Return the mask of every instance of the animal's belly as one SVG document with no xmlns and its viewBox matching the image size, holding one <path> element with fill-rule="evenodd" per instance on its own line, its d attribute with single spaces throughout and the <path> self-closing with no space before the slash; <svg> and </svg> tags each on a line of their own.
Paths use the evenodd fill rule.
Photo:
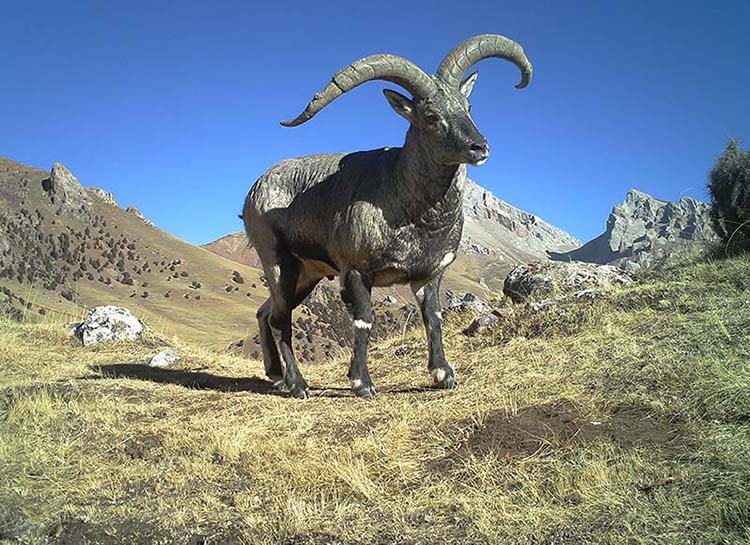
<svg viewBox="0 0 750 545">
<path fill-rule="evenodd" d="M 338 275 L 338 271 L 332 266 L 324 261 L 308 258 L 298 258 L 304 268 L 306 276 L 314 278 L 318 278 L 334 276 Z"/>
<path fill-rule="evenodd" d="M 397 268 L 389 268 L 376 272 L 373 276 L 373 287 L 387 287 L 396 284 L 404 284 L 409 282 L 409 277 L 408 272 Z"/>
<path fill-rule="evenodd" d="M 338 271 L 334 262 L 323 247 L 305 242 L 299 241 L 290 242 L 290 249 L 293 256 L 298 259 L 304 268 L 306 276 L 320 278 L 330 276 L 337 275 Z"/>
<path fill-rule="evenodd" d="M 395 284 L 400 284 L 414 282 L 427 282 L 439 274 L 455 260 L 456 255 L 455 251 L 447 251 L 441 255 L 427 257 L 426 256 L 421 259 L 411 261 L 407 260 L 401 263 L 395 263 L 377 270 L 373 275 L 374 286 L 383 287 Z"/>
</svg>

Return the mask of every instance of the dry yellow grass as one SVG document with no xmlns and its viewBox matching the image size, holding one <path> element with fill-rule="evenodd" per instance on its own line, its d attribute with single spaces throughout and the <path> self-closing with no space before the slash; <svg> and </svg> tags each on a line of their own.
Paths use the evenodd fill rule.
<svg viewBox="0 0 750 545">
<path fill-rule="evenodd" d="M 694 265 L 613 294 L 603 302 L 576 305 L 562 315 L 520 311 L 495 330 L 470 339 L 459 333 L 470 317 L 449 316 L 446 337 L 448 354 L 459 372 L 460 389 L 450 392 L 430 390 L 424 344 L 419 330 L 373 347 L 370 366 L 379 394 L 372 402 L 356 399 L 348 392 L 345 362 L 307 367 L 305 372 L 313 389 L 312 399 L 302 403 L 271 392 L 259 362 L 243 360 L 170 339 L 186 357 L 172 370 L 152 370 L 143 364 L 164 341 L 152 335 L 144 341 L 83 349 L 57 324 L 0 323 L 0 538 L 12 543 L 540 543 L 745 543 L 750 519 L 750 284 L 750 260 L 740 259 Z"/>
</svg>

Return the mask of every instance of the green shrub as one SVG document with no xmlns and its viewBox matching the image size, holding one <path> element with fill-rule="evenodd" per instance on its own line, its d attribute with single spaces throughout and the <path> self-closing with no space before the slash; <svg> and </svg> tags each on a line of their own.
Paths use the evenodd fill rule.
<svg viewBox="0 0 750 545">
<path fill-rule="evenodd" d="M 711 214 L 714 228 L 723 241 L 727 252 L 746 251 L 750 249 L 750 150 L 743 153 L 738 142 L 731 138 L 725 151 L 718 159 L 709 176 L 708 189 L 712 202 L 712 209 Z"/>
</svg>

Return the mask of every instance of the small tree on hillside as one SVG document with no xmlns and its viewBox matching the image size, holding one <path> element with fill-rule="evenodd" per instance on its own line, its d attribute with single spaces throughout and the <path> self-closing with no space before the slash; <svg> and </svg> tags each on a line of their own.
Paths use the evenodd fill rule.
<svg viewBox="0 0 750 545">
<path fill-rule="evenodd" d="M 727 251 L 750 249 L 750 150 L 743 153 L 737 140 L 731 139 L 725 151 L 718 159 L 709 176 L 708 189 L 712 202 L 711 215 L 714 229 L 724 242 Z"/>
</svg>

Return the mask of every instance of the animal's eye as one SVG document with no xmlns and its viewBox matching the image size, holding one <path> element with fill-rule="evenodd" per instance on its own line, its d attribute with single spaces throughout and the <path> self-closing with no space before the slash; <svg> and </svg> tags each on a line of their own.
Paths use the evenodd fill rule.
<svg viewBox="0 0 750 545">
<path fill-rule="evenodd" d="M 426 123 L 431 124 L 431 125 L 436 123 L 440 120 L 439 119 L 436 115 L 432 114 L 428 114 L 425 119 Z"/>
</svg>

